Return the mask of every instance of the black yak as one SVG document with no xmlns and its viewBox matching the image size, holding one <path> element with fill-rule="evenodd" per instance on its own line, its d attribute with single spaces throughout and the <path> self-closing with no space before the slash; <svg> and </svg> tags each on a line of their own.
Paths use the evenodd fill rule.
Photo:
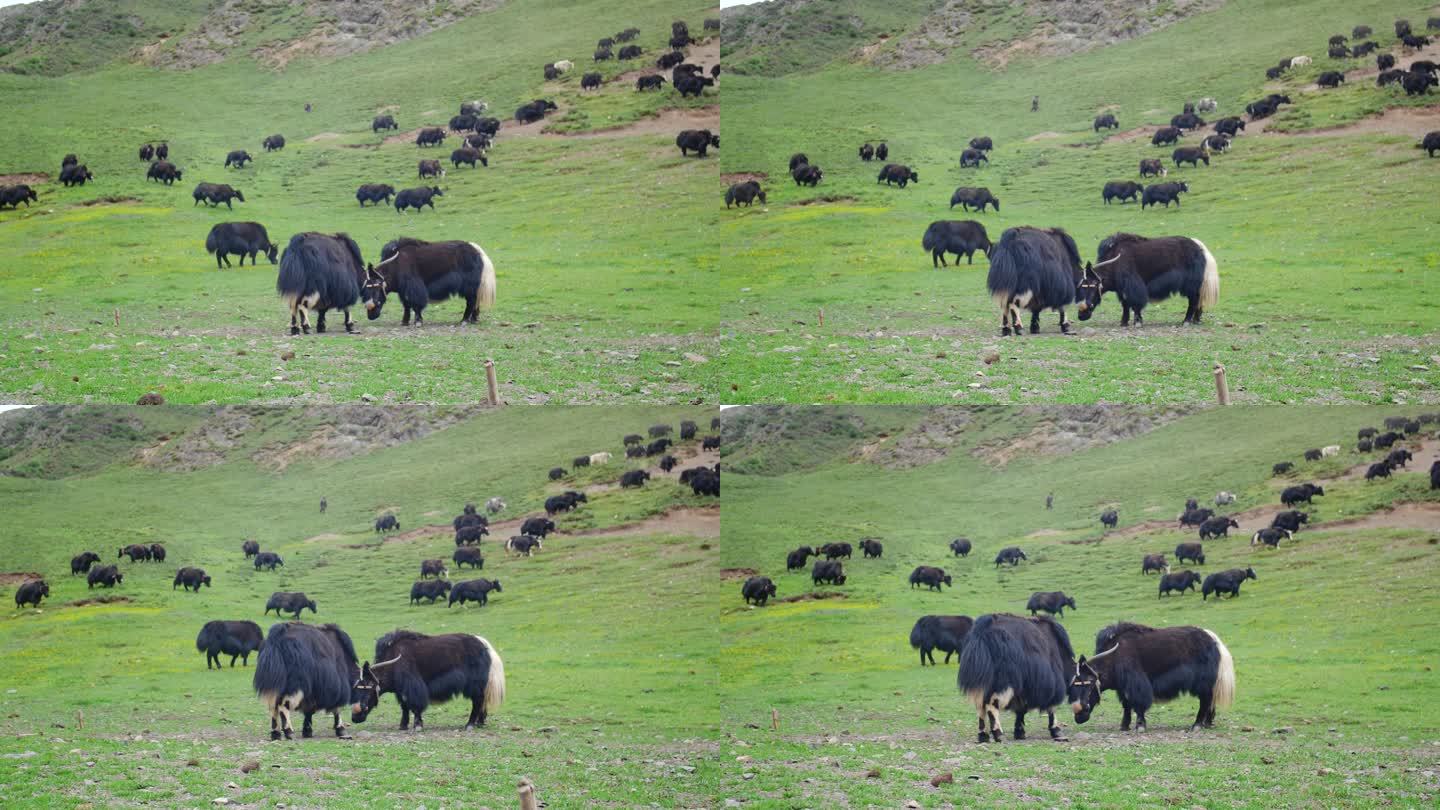
<svg viewBox="0 0 1440 810">
<path fill-rule="evenodd" d="M 477 161 L 484 166 L 488 167 L 488 157 L 481 151 L 469 146 L 463 146 L 452 152 L 451 160 L 454 167 L 458 168 L 462 163 L 475 169 Z"/>
<path fill-rule="evenodd" d="M 1068 673 L 1074 665 L 1074 656 L 1066 630 L 1050 617 L 1022 617 L 1009 614 L 988 614 L 977 619 L 965 641 L 959 664 L 958 685 L 977 711 L 980 742 L 1001 741 L 1000 712 L 1007 710 L 1015 712 L 1014 739 L 1025 738 L 1024 715 L 1032 710 L 1047 713 L 1051 739 L 1060 739 L 1061 733 L 1054 720 L 1054 708 L 1065 702 Z"/>
<path fill-rule="evenodd" d="M 1142 575 L 1146 575 L 1151 572 L 1165 573 L 1169 573 L 1169 565 L 1163 554 L 1147 554 L 1143 556 L 1142 565 Z"/>
<path fill-rule="evenodd" d="M 969 211 L 973 209 L 983 213 L 987 205 L 993 205 L 995 211 L 1000 212 L 999 200 L 993 195 L 987 187 L 958 187 L 952 195 L 950 201 L 951 210 L 957 204 L 962 205 L 962 210 Z"/>
<path fill-rule="evenodd" d="M 382 130 L 392 130 L 399 129 L 393 115 L 376 115 L 372 120 L 372 133 Z"/>
<path fill-rule="evenodd" d="M 154 154 L 157 160 L 166 160 L 168 157 L 168 144 L 163 142 L 155 147 Z"/>
<path fill-rule="evenodd" d="M 727 210 L 733 204 L 737 207 L 742 204 L 749 208 L 757 198 L 763 206 L 767 202 L 766 195 L 758 181 L 750 180 L 732 185 L 726 190 L 725 199 Z"/>
<path fill-rule="evenodd" d="M 148 546 L 141 544 L 130 544 L 118 550 L 117 559 L 125 556 L 129 556 L 131 562 L 147 561 L 151 559 L 152 554 Z"/>
<path fill-rule="evenodd" d="M 951 541 L 948 547 L 954 556 L 967 557 L 972 549 L 972 544 L 970 540 L 965 538 L 956 538 Z"/>
<path fill-rule="evenodd" d="M 27 183 L 13 186 L 0 186 L 0 210 L 7 205 L 18 209 L 19 202 L 24 202 L 29 209 L 31 201 L 38 201 L 38 195 Z"/>
<path fill-rule="evenodd" d="M 43 598 L 48 597 L 50 592 L 48 584 L 42 579 L 25 581 L 17 589 L 14 597 L 17 609 L 29 604 L 38 608 Z"/>
<path fill-rule="evenodd" d="M 367 202 L 377 205 L 384 203 L 388 204 L 395 193 L 394 187 L 388 184 L 362 184 L 358 188 L 355 196 L 360 206 L 364 207 Z"/>
<path fill-rule="evenodd" d="M 1213 727 L 1216 708 L 1227 708 L 1232 704 L 1235 690 L 1235 677 L 1232 655 L 1216 634 L 1206 629 L 1190 626 L 1156 628 L 1123 622 L 1103 628 L 1096 636 L 1096 655 L 1089 658 L 1081 656 L 1069 686 L 1069 697 L 1077 724 L 1086 722 L 1106 689 L 1116 691 L 1123 710 L 1121 730 L 1129 730 L 1133 710 L 1138 732 L 1146 729 L 1146 715 L 1154 701 L 1167 702 L 1183 693 L 1199 698 L 1199 709 L 1190 730 Z"/>
<path fill-rule="evenodd" d="M 489 534 L 488 526 L 477 524 L 475 525 L 466 525 L 456 529 L 454 540 L 456 546 L 479 544 L 485 535 Z"/>
<path fill-rule="evenodd" d="M 973 264 L 973 255 L 977 250 L 989 256 L 993 248 L 983 225 L 976 221 L 967 221 L 940 220 L 931 223 L 922 238 L 922 248 L 932 254 L 932 267 L 947 266 L 944 254 L 948 252 L 955 254 L 957 266 L 961 255 L 967 257 L 967 264 Z"/>
<path fill-rule="evenodd" d="M 421 575 L 422 579 L 433 576 L 439 578 L 443 578 L 447 576 L 447 571 L 443 559 L 436 558 L 423 560 L 421 564 Z"/>
<path fill-rule="evenodd" d="M 408 208 L 412 207 L 418 212 L 423 211 L 423 207 L 427 205 L 435 210 L 434 197 L 444 196 L 443 191 L 437 186 L 430 187 L 418 187 L 402 190 L 396 195 L 394 205 L 397 213 L 403 213 Z"/>
<path fill-rule="evenodd" d="M 1084 274 L 1076 244 L 1065 230 L 1017 227 L 1007 229 L 991 251 L 987 287 L 1002 316 L 1002 336 L 1020 333 L 1020 310 L 1027 309 L 1031 312 L 1030 331 L 1038 334 L 1040 312 L 1046 309 L 1058 309 L 1062 333 L 1069 333 L 1071 327 L 1065 316 L 1065 307 L 1075 301 L 1076 290 Z"/>
<path fill-rule="evenodd" d="M 877 175 L 877 184 L 883 182 L 887 185 L 897 184 L 904 189 L 910 182 L 918 183 L 918 173 L 907 166 L 899 164 L 886 164 Z"/>
<path fill-rule="evenodd" d="M 1153 204 L 1163 204 L 1166 208 L 1173 201 L 1179 208 L 1180 204 L 1179 194 L 1190 191 L 1186 182 L 1168 182 L 1154 184 L 1145 187 L 1142 197 L 1141 206 L 1143 210 Z"/>
<path fill-rule="evenodd" d="M 910 645 L 920 651 L 920 659 L 922 666 L 928 664 L 935 665 L 933 650 L 938 649 L 945 652 L 945 663 L 948 664 L 951 654 L 959 655 L 963 649 L 965 640 L 974 624 L 972 617 L 962 615 L 956 616 L 926 615 L 917 620 L 910 634 Z"/>
<path fill-rule="evenodd" d="M 1393 468 L 1391 464 L 1387 461 L 1382 461 L 1370 465 L 1364 476 L 1366 480 L 1373 480 L 1377 478 L 1388 478 L 1392 474 Z"/>
<path fill-rule="evenodd" d="M 227 184 L 215 184 L 202 182 L 197 185 L 191 194 L 194 199 L 193 205 L 197 205 L 202 201 L 207 201 L 213 208 L 222 202 L 227 205 L 227 209 L 233 209 L 232 200 L 245 201 L 242 193 Z"/>
<path fill-rule="evenodd" d="M 653 74 L 651 75 L 642 75 L 636 79 L 635 86 L 637 91 L 642 92 L 648 89 L 659 90 L 666 83 L 666 79 L 662 76 Z"/>
<path fill-rule="evenodd" d="M 705 157 L 709 148 L 720 148 L 720 136 L 707 129 L 703 130 L 685 130 L 679 133 L 676 137 L 675 143 L 685 157 L 689 151 L 695 152 L 698 157 Z"/>
<path fill-rule="evenodd" d="M 1063 592 L 1034 592 L 1027 603 L 1026 609 L 1034 616 L 1039 612 L 1045 612 L 1049 614 L 1063 616 L 1063 609 L 1067 607 L 1073 610 L 1077 609 L 1074 599 Z"/>
<path fill-rule="evenodd" d="M 302 611 L 307 608 L 313 613 L 318 613 L 316 601 L 310 599 L 302 592 L 274 592 L 267 601 L 264 614 L 268 614 L 269 610 L 275 610 L 278 618 L 284 612 L 292 612 L 294 620 L 298 620 Z"/>
<path fill-rule="evenodd" d="M 1205 557 L 1201 543 L 1190 542 L 1178 544 L 1175 550 L 1175 554 L 1179 563 L 1183 563 L 1188 560 L 1192 560 L 1201 565 L 1205 564 Z"/>
<path fill-rule="evenodd" d="M 1434 73 L 1425 73 L 1412 70 L 1401 78 L 1401 84 L 1408 96 L 1428 94 L 1429 87 L 1440 84 L 1440 80 Z"/>
<path fill-rule="evenodd" d="M 449 129 L 455 132 L 460 132 L 473 131 L 476 127 L 478 123 L 478 116 L 471 114 L 463 114 L 452 117 L 449 122 Z"/>
<path fill-rule="evenodd" d="M 1291 532 L 1298 532 L 1303 524 L 1307 523 L 1309 519 L 1308 514 L 1297 510 L 1291 510 L 1278 513 L 1273 517 L 1271 526 L 1274 528 L 1285 529 Z"/>
<path fill-rule="evenodd" d="M 917 585 L 923 585 L 932 590 L 938 591 L 942 590 L 942 585 L 952 585 L 952 577 L 946 574 L 944 570 L 936 567 L 922 565 L 915 568 L 909 576 L 908 582 L 913 590 Z"/>
<path fill-rule="evenodd" d="M 1184 570 L 1179 572 L 1163 574 L 1160 581 L 1158 598 L 1166 596 L 1172 591 L 1176 591 L 1183 595 L 1187 590 L 1200 587 L 1201 581 L 1200 575 L 1190 570 Z"/>
<path fill-rule="evenodd" d="M 1102 199 L 1105 204 L 1110 204 L 1112 200 L 1116 199 L 1120 200 L 1122 204 L 1127 201 L 1134 201 L 1138 202 L 1144 189 L 1144 185 L 1131 181 L 1108 181 L 1102 189 Z"/>
<path fill-rule="evenodd" d="M 801 166 L 809 164 L 808 156 L 802 152 L 793 154 L 789 160 L 788 170 L 792 173 Z"/>
<path fill-rule="evenodd" d="M 1241 585 L 1245 579 L 1258 579 L 1252 567 L 1243 570 L 1235 569 L 1214 573 L 1206 577 L 1202 586 L 1202 601 L 1208 600 L 1208 596 L 1212 593 L 1216 594 L 1218 599 L 1221 593 L 1229 593 L 1232 598 L 1238 597 Z"/>
<path fill-rule="evenodd" d="M 183 171 L 170 162 L 162 160 L 152 163 L 147 171 L 147 179 L 165 183 L 167 185 L 172 185 L 175 181 L 183 179 Z"/>
<path fill-rule="evenodd" d="M 1245 130 L 1246 124 L 1244 120 L 1237 116 L 1231 116 L 1218 120 L 1214 126 L 1214 131 L 1218 134 L 1222 134 L 1232 137 L 1237 136 L 1240 132 Z"/>
<path fill-rule="evenodd" d="M 468 601 L 476 602 L 483 607 L 488 604 L 488 594 L 493 591 L 500 594 L 503 590 L 499 581 L 481 578 L 454 584 L 451 590 L 447 607 L 453 607 L 457 602 L 463 606 Z"/>
<path fill-rule="evenodd" d="M 417 134 L 415 142 L 419 147 L 432 146 L 438 146 L 442 144 L 446 136 L 445 130 L 440 127 L 427 127 L 420 130 Z"/>
<path fill-rule="evenodd" d="M 873 145 L 867 142 L 863 144 L 859 147 L 859 157 L 864 161 L 869 161 L 873 160 L 875 150 Z"/>
<path fill-rule="evenodd" d="M 1139 163 L 1139 173 L 1141 177 L 1152 176 L 1165 176 L 1169 173 L 1160 159 L 1141 159 Z"/>
<path fill-rule="evenodd" d="M 410 591 L 410 602 L 412 606 L 418 604 L 421 599 L 428 599 L 430 604 L 434 604 L 437 599 L 446 597 L 452 587 L 449 581 L 441 579 L 423 580 L 414 582 Z"/>
<path fill-rule="evenodd" d="M 1230 528 L 1239 528 L 1239 524 L 1232 518 L 1225 516 L 1215 516 L 1204 521 L 1199 528 L 1199 535 L 1201 540 L 1227 536 Z"/>
<path fill-rule="evenodd" d="M 403 237 L 386 244 L 382 250 L 382 262 L 368 268 L 362 295 L 368 319 L 379 318 L 388 293 L 395 292 L 403 307 L 402 325 L 408 325 L 413 311 L 417 327 L 423 322 L 423 311 L 428 304 L 457 296 L 463 298 L 466 304 L 460 323 L 478 323 L 479 310 L 493 307 L 496 297 L 496 270 L 487 253 L 477 243 L 465 241 L 426 242 Z"/>
<path fill-rule="evenodd" d="M 969 167 L 978 168 L 981 162 L 989 163 L 988 157 L 985 152 L 972 148 L 967 148 L 962 151 L 959 162 L 960 168 L 965 168 Z"/>
<path fill-rule="evenodd" d="M 97 583 L 107 588 L 123 583 L 123 576 L 115 565 L 95 567 L 90 570 L 87 579 L 89 589 L 93 589 Z"/>
<path fill-rule="evenodd" d="M 1093 122 L 1093 129 L 1096 133 L 1102 128 L 1111 129 L 1118 128 L 1119 124 L 1114 114 L 1107 113 L 1096 116 Z"/>
<path fill-rule="evenodd" d="M 802 164 L 791 171 L 791 175 L 797 186 L 802 185 L 807 185 L 813 188 L 823 179 L 823 172 L 820 167 L 814 165 L 806 164 Z"/>
<path fill-rule="evenodd" d="M 647 470 L 630 470 L 621 475 L 620 486 L 623 488 L 628 488 L 643 487 L 645 483 L 651 477 Z"/>
<path fill-rule="evenodd" d="M 257 571 L 263 568 L 269 570 L 274 571 L 277 566 L 281 567 L 285 566 L 283 560 L 278 554 L 271 552 L 260 552 L 255 555 L 253 565 Z"/>
<path fill-rule="evenodd" d="M 143 161 L 150 161 L 154 158 L 155 147 L 148 143 L 141 146 L 138 152 L 139 158 Z"/>
<path fill-rule="evenodd" d="M 679 464 L 679 460 L 672 455 L 666 454 L 661 459 L 658 465 L 662 470 L 667 473 L 672 471 Z"/>
<path fill-rule="evenodd" d="M 825 556 L 827 560 L 843 559 L 850 559 L 853 552 L 853 548 L 851 544 L 843 542 L 833 542 L 821 545 L 817 550 L 816 556 Z"/>
<path fill-rule="evenodd" d="M 230 666 L 234 667 L 237 658 L 241 660 L 243 666 L 248 666 L 248 656 L 262 648 L 264 641 L 263 633 L 259 625 L 252 621 L 234 621 L 214 620 L 206 623 L 197 636 L 195 649 L 206 654 L 207 670 L 212 668 L 221 669 L 220 654 L 230 655 L 231 659 Z"/>
<path fill-rule="evenodd" d="M 397 531 L 401 528 L 397 517 L 388 513 L 377 518 L 374 523 L 374 531 L 378 533 L 383 533 L 389 531 Z"/>
<path fill-rule="evenodd" d="M 337 737 L 345 737 L 339 711 L 358 702 L 360 695 L 351 688 L 361 674 L 350 637 L 335 624 L 311 625 L 295 622 L 281 622 L 272 625 L 257 658 L 257 665 L 252 681 L 253 688 L 269 711 L 271 723 L 270 739 L 292 739 L 293 728 L 291 714 L 297 711 L 303 713 L 302 737 L 313 737 L 312 718 L 317 711 L 334 715 L 334 732 Z"/>
<path fill-rule="evenodd" d="M 667 438 L 663 438 L 650 442 L 646 447 L 646 457 L 664 454 L 667 448 L 673 445 L 673 441 Z"/>
<path fill-rule="evenodd" d="M 1189 163 L 1196 168 L 1202 162 L 1209 167 L 1209 154 L 1208 147 L 1203 144 L 1199 147 L 1179 147 L 1173 151 L 1172 158 L 1178 169 L 1184 163 Z"/>
<path fill-rule="evenodd" d="M 1012 546 L 1002 549 L 997 555 L 995 559 L 995 566 L 998 567 L 1003 564 L 1008 564 L 1013 567 L 1017 566 L 1020 561 L 1029 559 L 1019 547 Z"/>
<path fill-rule="evenodd" d="M 1436 460 L 1432 465 L 1429 472 L 1430 478 L 1430 489 L 1435 490 L 1440 489 L 1440 460 Z"/>
<path fill-rule="evenodd" d="M 277 264 L 279 248 L 269 240 L 267 230 L 257 222 L 227 222 L 214 225 L 207 236 L 205 249 L 216 257 L 217 269 L 221 269 L 222 265 L 230 267 L 229 255 L 240 255 L 239 263 L 241 267 L 246 257 L 250 258 L 253 267 L 260 253 L 266 255 L 271 264 Z"/>
<path fill-rule="evenodd" d="M 1213 307 L 1218 299 L 1219 280 L 1217 263 L 1204 244 L 1190 237 L 1167 237 L 1149 238 L 1127 233 L 1115 233 L 1101 242 L 1097 252 L 1097 263 L 1086 266 L 1083 280 L 1077 290 L 1079 316 L 1082 321 L 1089 320 L 1106 292 L 1114 291 L 1122 307 L 1121 326 L 1129 326 L 1132 311 L 1137 325 L 1143 324 L 1143 310 L 1151 302 L 1160 301 L 1177 294 L 1187 298 L 1188 305 L 1182 324 L 1199 324 L 1206 308 Z"/>
<path fill-rule="evenodd" d="M 419 178 L 434 177 L 442 177 L 446 174 L 439 159 L 423 159 L 418 162 L 417 174 Z"/>
<path fill-rule="evenodd" d="M 266 152 L 281 150 L 285 145 L 285 139 L 282 135 L 276 134 L 267 137 L 263 140 L 262 145 Z"/>
<path fill-rule="evenodd" d="M 759 606 L 765 605 L 769 598 L 776 595 L 777 590 L 776 586 L 770 578 L 762 576 L 752 576 L 747 579 L 742 586 L 742 597 L 746 604 L 753 604 Z"/>
<path fill-rule="evenodd" d="M 525 520 L 520 530 L 522 534 L 535 536 L 543 538 L 556 529 L 556 524 L 551 520 L 541 517 L 532 517 Z"/>
<path fill-rule="evenodd" d="M 1181 130 L 1173 126 L 1161 128 L 1154 133 L 1152 137 L 1152 145 L 1158 146 L 1176 143 L 1179 139 L 1181 135 Z"/>
<path fill-rule="evenodd" d="M 705 87 L 713 86 L 715 82 L 713 78 L 701 76 L 689 75 L 691 76 L 681 76 L 673 81 L 673 85 L 680 93 L 682 98 L 692 95 L 699 97 L 703 96 Z"/>
<path fill-rule="evenodd" d="M 358 697 L 352 708 L 352 723 L 363 723 L 384 693 L 394 693 L 401 710 L 400 729 L 407 729 L 413 712 L 416 731 L 423 729 L 423 714 L 432 703 L 442 703 L 459 696 L 471 699 L 471 709 L 465 728 L 483 727 L 487 716 L 502 704 L 505 696 L 505 672 L 503 662 L 491 643 L 481 636 L 461 633 L 429 636 L 407 630 L 397 630 L 376 640 L 374 665 L 368 662 L 361 666 L 361 675 L 352 688 Z"/>
<path fill-rule="evenodd" d="M 1292 506 L 1299 502 L 1311 503 L 1313 497 L 1325 495 L 1323 487 L 1312 483 L 1308 483 L 1300 485 L 1288 487 L 1281 493 L 1281 502 L 1286 506 Z"/>
<path fill-rule="evenodd" d="M 100 561 L 99 555 L 94 552 L 87 551 L 72 557 L 71 564 L 72 576 L 81 573 L 87 573 L 93 564 Z"/>
<path fill-rule="evenodd" d="M 538 537 L 523 534 L 510 537 L 504 547 L 507 552 L 513 552 L 518 555 L 533 556 L 534 550 L 543 550 L 542 539 Z"/>
<path fill-rule="evenodd" d="M 549 472 L 549 480 L 554 481 L 563 479 L 566 475 L 566 470 L 562 467 L 554 467 Z"/>
<path fill-rule="evenodd" d="M 843 564 L 837 561 L 828 560 L 814 562 L 811 573 L 813 586 L 823 583 L 839 586 L 845 584 L 847 578 L 843 571 Z"/>
<path fill-rule="evenodd" d="M 1100 522 L 1108 529 L 1114 529 L 1118 523 L 1118 512 L 1112 509 L 1102 513 L 1100 517 Z"/>
<path fill-rule="evenodd" d="M 787 553 L 786 562 L 786 566 L 787 572 L 790 572 L 803 569 L 806 565 L 810 556 L 819 556 L 815 550 L 809 546 L 804 546 Z"/>
<path fill-rule="evenodd" d="M 290 306 L 291 318 L 290 335 L 311 332 L 307 310 L 317 311 L 316 333 L 325 333 L 325 313 L 332 308 L 342 310 L 346 332 L 355 332 L 349 309 L 358 302 L 366 268 L 358 247 L 346 233 L 332 235 L 307 232 L 294 235 L 281 257 L 276 289 Z"/>
<path fill-rule="evenodd" d="M 212 579 L 202 568 L 186 567 L 178 570 L 172 584 L 172 590 L 179 586 L 183 586 L 188 591 L 193 591 L 198 594 L 202 585 L 206 587 L 211 587 Z"/>
<path fill-rule="evenodd" d="M 1172 127 L 1182 130 L 1194 130 L 1203 126 L 1207 123 L 1192 112 L 1187 112 L 1176 116 L 1172 117 L 1171 122 Z"/>
<path fill-rule="evenodd" d="M 242 168 L 246 162 L 253 162 L 253 158 L 246 150 L 233 150 L 227 154 L 224 165 L 227 168 L 233 166 L 236 168 Z"/>
<path fill-rule="evenodd" d="M 150 545 L 151 556 L 150 559 L 157 562 L 165 561 L 166 557 L 166 550 L 161 543 L 154 543 Z"/>
<path fill-rule="evenodd" d="M 866 538 L 860 540 L 858 544 L 863 554 L 863 558 L 879 558 L 883 556 L 883 544 L 875 539 Z"/>
<path fill-rule="evenodd" d="M 983 152 L 987 152 L 993 149 L 993 142 L 991 138 L 987 136 L 972 138 L 969 142 L 969 147 Z"/>
<path fill-rule="evenodd" d="M 457 570 L 468 564 L 473 568 L 479 568 L 483 569 L 484 565 L 483 557 L 480 549 L 476 547 L 470 547 L 466 546 L 456 548 L 452 558 L 456 565 Z"/>
</svg>

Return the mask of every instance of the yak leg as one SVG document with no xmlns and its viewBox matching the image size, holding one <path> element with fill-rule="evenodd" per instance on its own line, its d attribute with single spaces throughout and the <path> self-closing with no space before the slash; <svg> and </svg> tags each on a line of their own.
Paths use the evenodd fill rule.
<svg viewBox="0 0 1440 810">
<path fill-rule="evenodd" d="M 943 250 L 934 250 L 932 253 L 932 268 L 937 269 L 941 266 L 941 262 L 944 262 Z"/>
<path fill-rule="evenodd" d="M 413 709 L 415 720 L 415 731 L 423 731 L 423 723 L 422 710 L 418 708 Z"/>
<path fill-rule="evenodd" d="M 404 309 L 402 320 L 402 326 L 407 326 L 410 324 L 411 312 L 409 305 L 402 302 Z"/>
<path fill-rule="evenodd" d="M 1136 730 L 1142 733 L 1147 730 L 1147 725 L 1145 717 L 1146 709 L 1143 709 L 1137 706 L 1135 710 L 1137 715 L 1136 720 Z"/>
<path fill-rule="evenodd" d="M 1061 733 L 1060 729 L 1056 723 L 1054 711 L 1052 710 L 1047 712 L 1048 716 L 1048 728 L 1051 738 L 1057 741 L 1061 739 Z"/>
<path fill-rule="evenodd" d="M 278 740 L 282 737 L 279 728 L 278 714 L 272 710 L 271 717 L 271 730 L 270 739 L 273 741 Z"/>
<path fill-rule="evenodd" d="M 989 741 L 987 733 L 987 725 L 988 709 L 982 707 L 978 713 L 978 742 L 985 743 Z"/>
<path fill-rule="evenodd" d="M 342 739 L 346 739 L 344 732 L 344 727 L 341 721 L 339 710 L 331 711 L 334 718 L 334 732 L 336 737 Z"/>
<path fill-rule="evenodd" d="M 232 655 L 232 656 L 230 665 L 232 669 L 235 665 L 235 660 L 239 657 L 238 653 L 237 655 Z M 219 664 L 218 655 L 216 661 L 218 667 Z"/>
<path fill-rule="evenodd" d="M 472 708 L 465 729 L 471 729 L 477 725 L 483 725 L 484 716 L 483 705 L 483 697 L 474 697 L 472 700 Z"/>
<path fill-rule="evenodd" d="M 1062 334 L 1071 334 L 1071 327 L 1069 321 L 1066 319 L 1064 307 L 1059 309 L 1060 322 L 1060 326 Z"/>
<path fill-rule="evenodd" d="M 318 310 L 318 314 L 316 326 L 316 334 L 322 334 L 326 332 L 325 318 L 328 310 Z"/>
<path fill-rule="evenodd" d="M 966 253 L 967 259 L 967 265 L 973 265 L 973 255 L 975 251 L 972 249 Z M 958 253 L 957 255 L 957 264 L 958 262 Z"/>
<path fill-rule="evenodd" d="M 1121 730 L 1124 731 L 1129 731 L 1131 724 L 1132 710 L 1128 702 L 1125 702 L 1122 698 L 1122 704 L 1123 712 Z"/>
<path fill-rule="evenodd" d="M 354 333 L 355 331 L 354 322 L 350 315 L 348 307 L 341 309 L 344 317 L 344 325 L 346 333 Z"/>
<path fill-rule="evenodd" d="M 291 318 L 290 335 L 296 335 L 300 334 L 300 329 L 297 322 L 298 320 L 297 314 L 299 310 L 299 298 L 291 301 Z"/>
<path fill-rule="evenodd" d="M 1214 710 L 1213 695 L 1203 694 L 1200 697 L 1199 708 L 1194 722 L 1191 728 L 1192 732 L 1202 727 L 1213 727 Z"/>
<path fill-rule="evenodd" d="M 313 725 L 312 720 L 313 716 L 313 712 L 306 712 L 304 715 L 304 719 L 302 729 L 302 738 L 309 738 L 313 737 Z"/>
<path fill-rule="evenodd" d="M 1038 334 L 1040 330 L 1039 314 L 1039 310 L 1031 310 L 1030 333 L 1033 334 Z M 1019 325 L 1017 321 L 1017 332 Z"/>
<path fill-rule="evenodd" d="M 477 317 L 475 299 L 474 295 L 466 297 L 466 306 L 460 322 L 462 324 L 469 322 L 474 323 Z"/>
<path fill-rule="evenodd" d="M 400 701 L 400 706 L 402 710 L 402 715 L 400 727 L 401 730 L 407 730 L 409 726 L 410 710 L 408 705 L 402 701 Z"/>
<path fill-rule="evenodd" d="M 1016 740 L 1024 740 L 1026 735 L 1024 724 L 1025 711 L 1016 711 L 1016 717 L 1013 738 Z"/>
<path fill-rule="evenodd" d="M 1130 308 L 1127 302 L 1121 301 L 1122 311 L 1121 327 L 1128 327 L 1130 324 Z"/>
<path fill-rule="evenodd" d="M 926 656 L 928 651 L 923 645 L 920 649 L 920 662 L 923 668 L 926 664 Z"/>
<path fill-rule="evenodd" d="M 1012 334 L 1010 325 L 1011 313 L 1011 308 L 1013 304 L 1013 297 L 1007 299 L 1001 308 L 1002 314 L 1002 336 L 1009 336 Z"/>
</svg>

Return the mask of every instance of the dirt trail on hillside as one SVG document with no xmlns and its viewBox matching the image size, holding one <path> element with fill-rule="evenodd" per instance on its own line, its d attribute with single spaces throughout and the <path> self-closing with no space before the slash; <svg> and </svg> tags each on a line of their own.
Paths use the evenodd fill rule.
<svg viewBox="0 0 1440 810">
<path fill-rule="evenodd" d="M 1440 461 L 1440 439 L 1421 440 L 1418 446 L 1408 442 L 1403 446 L 1412 453 L 1413 457 L 1399 472 L 1413 472 L 1417 471 L 1426 472 L 1436 461 Z M 1336 480 L 1346 480 L 1363 479 L 1372 461 L 1366 461 L 1351 467 Z M 1376 461 L 1381 460 L 1377 455 Z"/>
<path fill-rule="evenodd" d="M 718 133 L 720 125 L 720 109 L 718 105 L 696 108 L 667 108 L 660 110 L 657 115 L 619 126 L 572 133 L 557 133 L 544 130 L 549 121 L 520 126 L 502 127 L 500 135 L 518 137 L 539 137 L 574 140 L 660 134 L 673 135 L 684 129 L 707 129 Z"/>
<path fill-rule="evenodd" d="M 1327 522 L 1314 525 L 1310 530 L 1400 528 L 1430 530 L 1440 532 L 1440 503 L 1401 503 L 1391 509 L 1380 511 L 1357 517 Z"/>
<path fill-rule="evenodd" d="M 25 184 L 26 185 L 33 185 L 47 183 L 50 179 L 48 173 L 38 172 L 33 173 L 0 174 L 0 186 Z"/>
<path fill-rule="evenodd" d="M 564 536 L 595 538 L 608 538 L 655 534 L 715 538 L 720 537 L 720 508 L 678 508 L 639 522 L 604 528 L 585 530 Z"/>
</svg>

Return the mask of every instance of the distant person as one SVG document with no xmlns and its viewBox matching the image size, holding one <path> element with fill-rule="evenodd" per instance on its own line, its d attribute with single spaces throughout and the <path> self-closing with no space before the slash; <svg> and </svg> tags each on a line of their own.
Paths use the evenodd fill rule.
<svg viewBox="0 0 1440 810">
<path fill-rule="evenodd" d="M 1053 491 L 1047 495 L 1045 503 L 1045 508 L 1050 511 L 1053 507 Z"/>
<path fill-rule="evenodd" d="M 306 103 L 304 108 L 306 113 L 310 113 L 312 109 L 311 105 L 310 103 Z"/>
<path fill-rule="evenodd" d="M 1039 100 L 1038 95 L 1032 97 L 1032 101 L 1031 112 L 1038 112 L 1039 104 Z M 308 110 L 308 104 L 307 106 L 307 112 Z"/>
<path fill-rule="evenodd" d="M 325 513 L 328 507 L 328 503 L 326 498 L 322 496 L 320 503 L 320 513 L 323 514 Z"/>
</svg>

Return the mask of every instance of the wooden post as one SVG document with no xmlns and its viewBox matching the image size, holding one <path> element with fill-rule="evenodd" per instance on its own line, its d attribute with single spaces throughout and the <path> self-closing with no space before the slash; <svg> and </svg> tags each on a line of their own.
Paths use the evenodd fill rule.
<svg viewBox="0 0 1440 810">
<path fill-rule="evenodd" d="M 823 327 L 824 323 L 824 313 L 823 308 L 819 308 L 818 315 L 818 325 Z"/>
<path fill-rule="evenodd" d="M 1230 396 L 1227 383 L 1225 366 L 1217 362 L 1213 370 L 1218 401 L 1221 406 L 1228 406 L 1230 403 Z"/>
<path fill-rule="evenodd" d="M 779 723 L 778 710 L 772 707 L 772 730 L 779 732 Z"/>
<path fill-rule="evenodd" d="M 500 404 L 498 393 L 498 384 L 494 364 L 492 360 L 486 359 L 484 366 L 486 375 L 489 404 L 493 406 Z"/>
<path fill-rule="evenodd" d="M 114 318 L 114 322 L 117 327 L 120 325 L 120 317 L 118 308 L 115 308 L 113 314 Z"/>
<path fill-rule="evenodd" d="M 83 710 L 78 708 L 76 713 L 77 721 L 77 729 L 83 729 L 84 719 Z"/>
<path fill-rule="evenodd" d="M 538 810 L 539 806 L 535 796 L 533 784 L 526 778 L 521 778 L 518 784 L 518 790 L 521 810 Z"/>
</svg>

